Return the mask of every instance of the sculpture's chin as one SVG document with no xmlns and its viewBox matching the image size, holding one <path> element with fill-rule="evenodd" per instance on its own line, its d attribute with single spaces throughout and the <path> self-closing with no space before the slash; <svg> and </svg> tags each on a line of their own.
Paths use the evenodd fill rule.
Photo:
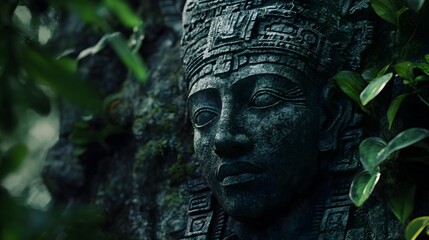
<svg viewBox="0 0 429 240">
<path fill-rule="evenodd" d="M 274 181 L 262 174 L 253 181 L 239 185 L 215 188 L 213 192 L 228 215 L 238 222 L 259 226 L 266 224 L 280 216 L 285 216 L 289 213 L 294 211 L 294 209 L 300 205 L 302 195 L 307 193 L 313 184 L 310 176 L 299 184 L 294 181 L 283 179 L 279 180 L 280 182 Z"/>
<path fill-rule="evenodd" d="M 273 207 L 268 205 L 261 206 L 257 207 L 251 207 L 241 204 L 226 209 L 228 215 L 236 221 L 247 225 L 251 225 L 257 227 L 262 227 L 270 223 L 274 219 L 282 215 L 281 211 L 286 211 L 284 206 Z"/>
<path fill-rule="evenodd" d="M 273 219 L 273 216 L 277 215 L 281 212 L 287 211 L 287 206 L 290 199 L 285 199 L 278 196 L 269 195 L 265 192 L 235 192 L 229 194 L 227 193 L 222 199 L 221 204 L 230 217 L 239 222 L 254 225 L 261 225 L 268 222 L 268 220 Z"/>
<path fill-rule="evenodd" d="M 246 224 L 253 225 L 261 225 L 266 224 L 267 220 L 271 219 L 273 214 L 269 214 L 265 211 L 256 211 L 248 212 L 236 211 L 234 209 L 230 210 L 228 214 L 236 221 Z"/>
</svg>

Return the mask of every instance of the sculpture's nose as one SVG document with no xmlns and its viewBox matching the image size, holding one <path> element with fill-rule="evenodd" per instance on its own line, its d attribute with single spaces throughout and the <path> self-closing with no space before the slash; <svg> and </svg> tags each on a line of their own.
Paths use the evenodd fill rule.
<svg viewBox="0 0 429 240">
<path fill-rule="evenodd" d="M 235 117 L 233 113 L 222 115 L 219 120 L 215 137 L 215 152 L 218 156 L 225 157 L 232 157 L 242 155 L 248 151 L 252 148 L 252 144 L 250 139 L 248 135 L 246 134 L 239 128 L 240 124 Z"/>
</svg>

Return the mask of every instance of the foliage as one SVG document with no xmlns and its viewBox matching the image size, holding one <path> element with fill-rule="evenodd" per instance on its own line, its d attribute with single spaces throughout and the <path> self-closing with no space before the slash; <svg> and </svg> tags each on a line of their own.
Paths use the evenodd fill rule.
<svg viewBox="0 0 429 240">
<path fill-rule="evenodd" d="M 21 164 L 28 154 L 27 146 L 23 143 L 25 124 L 29 123 L 25 117 L 27 111 L 31 110 L 41 115 L 46 115 L 51 112 L 53 95 L 63 98 L 94 116 L 102 114 L 103 98 L 90 84 L 88 80 L 81 78 L 78 69 L 78 62 L 86 56 L 97 54 L 108 43 L 122 62 L 135 77 L 144 83 L 147 77 L 147 70 L 137 51 L 141 45 L 143 22 L 124 0 L 97 0 L 93 1 L 77 0 L 72 1 L 52 0 L 43 1 L 17 0 L 0 1 L 0 168 L 0 181 L 19 168 Z M 93 207 L 61 209 L 54 208 L 43 211 L 33 209 L 22 204 L 0 186 L 0 210 L 2 217 L 0 221 L 0 238 L 8 240 L 23 239 L 107 239 L 114 238 L 98 231 L 104 220 L 102 215 Z M 54 52 L 41 41 L 36 31 L 42 29 L 42 14 L 48 10 L 60 14 L 73 14 L 89 25 L 105 34 L 99 44 L 81 53 L 77 59 L 70 58 Z M 88 144 L 95 142 L 105 145 L 105 140 L 109 135 L 118 133 L 122 130 L 112 124 L 96 131 L 84 123 L 74 129 L 70 137 L 78 147 L 84 148 Z M 133 30 L 134 34 L 129 41 L 116 29 L 118 25 Z M 17 8 L 24 9 L 27 21 L 22 21 L 17 15 Z M 50 28 L 50 35 L 56 29 Z"/>
<path fill-rule="evenodd" d="M 400 108 L 408 97 L 416 96 L 425 104 L 429 106 L 427 93 L 429 77 L 429 55 L 424 55 L 424 61 L 418 60 L 411 61 L 406 58 L 414 54 L 406 52 L 409 46 L 418 41 L 415 36 L 419 24 L 427 20 L 429 13 L 425 0 L 371 0 L 371 6 L 378 16 L 395 27 L 394 47 L 395 51 L 390 62 L 396 64 L 388 64 L 375 74 L 373 69 L 364 70 L 362 74 L 349 71 L 339 72 L 333 79 L 344 93 L 357 103 L 366 112 L 370 114 L 367 104 L 374 108 L 373 103 L 390 81 L 399 79 L 405 92 L 395 97 L 391 102 L 387 110 L 388 130 L 391 129 Z M 426 145 L 421 141 L 429 137 L 429 130 L 421 128 L 410 128 L 401 132 L 388 142 L 378 137 L 372 137 L 364 140 L 359 147 L 360 158 L 364 171 L 355 176 L 350 189 L 350 197 L 356 206 L 362 206 L 374 190 L 381 176 L 389 171 L 388 162 L 398 157 L 397 152 L 411 146 Z M 416 187 L 415 183 L 400 182 L 394 178 L 396 189 L 389 197 L 388 203 L 396 217 L 405 225 L 413 210 Z M 421 217 L 409 222 L 406 231 L 406 240 L 415 239 L 425 228 L 428 235 L 429 217 Z M 429 164 L 429 154 L 419 160 L 420 161 Z M 409 162 L 413 159 L 402 156 L 401 160 Z"/>
<path fill-rule="evenodd" d="M 109 136 L 111 136 L 123 133 L 125 131 L 121 127 L 111 124 L 107 124 L 100 128 L 93 128 L 89 122 L 81 121 L 83 122 L 78 122 L 74 124 L 73 130 L 69 136 L 69 141 L 74 144 L 74 155 L 79 156 L 86 152 L 86 146 L 94 143 L 99 145 L 104 148 L 105 151 L 109 150 L 109 147 L 106 141 Z"/>
<path fill-rule="evenodd" d="M 366 105 L 380 93 L 387 83 L 392 79 L 393 75 L 393 73 L 390 73 L 383 75 L 371 81 L 365 89 L 361 92 L 360 97 L 363 106 L 365 106 Z"/>
<path fill-rule="evenodd" d="M 406 98 L 415 95 L 419 97 L 423 103 L 429 106 L 423 91 L 429 86 L 426 85 L 429 65 L 421 62 L 415 63 L 407 61 L 396 64 L 392 70 L 388 65 L 382 69 L 374 79 L 369 82 L 365 88 L 359 93 L 358 89 L 362 89 L 363 76 L 353 72 L 340 72 L 334 77 L 334 81 L 337 83 L 344 93 L 360 105 L 363 110 L 367 112 L 366 105 L 375 99 L 382 91 L 393 76 L 400 77 L 404 86 L 408 86 L 410 90 L 406 93 L 401 94 L 392 100 L 387 112 L 387 118 L 389 123 L 388 128 L 391 129 L 398 111 Z M 429 137 L 429 130 L 421 128 L 410 128 L 400 133 L 387 143 L 383 139 L 376 137 L 366 138 L 359 146 L 360 161 L 363 165 L 364 171 L 355 176 L 350 189 L 350 197 L 356 206 L 362 206 L 374 190 L 382 174 L 380 166 L 387 163 L 392 157 L 395 152 L 416 144 Z M 402 223 L 406 223 L 414 207 L 415 185 L 406 185 L 395 192 L 391 197 L 389 201 L 389 205 L 393 212 Z M 429 155 L 421 159 L 429 164 Z M 384 73 L 390 69 L 395 72 Z M 359 81 L 359 83 L 349 83 L 352 81 Z M 360 86 L 356 87 L 352 90 L 353 86 Z"/>
<path fill-rule="evenodd" d="M 182 159 L 179 158 L 178 161 L 173 164 L 168 170 L 169 174 L 170 174 L 170 178 L 173 184 L 177 183 L 186 178 L 186 176 L 188 176 L 193 175 L 191 174 L 195 172 L 195 166 L 188 163 L 184 163 Z"/>
<path fill-rule="evenodd" d="M 409 223 L 406 229 L 405 238 L 408 240 L 415 240 L 426 228 L 426 234 L 429 235 L 429 216 L 425 216 L 427 217 L 420 217 L 415 219 Z"/>
<path fill-rule="evenodd" d="M 82 0 L 74 1 L 51 0 L 52 5 L 56 6 L 61 9 L 65 9 L 74 13 L 79 16 L 82 20 L 99 28 L 106 33 L 99 42 L 108 42 L 119 57 L 128 68 L 134 73 L 137 78 L 143 82 L 145 82 L 147 78 L 147 73 L 145 65 L 138 54 L 130 49 L 130 44 L 126 41 L 124 36 L 119 32 L 114 32 L 111 26 L 105 20 L 114 15 L 125 27 L 132 28 L 136 31 L 143 26 L 143 22 L 129 7 L 126 3 L 121 0 L 99 0 L 94 2 L 90 2 Z M 103 45 L 99 43 L 92 53 L 94 54 L 103 48 Z M 107 11 L 106 16 L 102 15 Z"/>
<path fill-rule="evenodd" d="M 9 149 L 8 150 L 7 152 L 2 155 L 0 154 L 1 158 L 0 173 L 0 180 L 4 177 L 9 173 L 14 171 L 17 170 L 27 155 L 28 150 L 26 145 L 22 143 L 17 143 Z"/>
<path fill-rule="evenodd" d="M 349 71 L 341 71 L 332 78 L 345 94 L 361 107 L 361 109 L 367 112 L 367 110 L 363 105 L 361 101 L 359 96 L 361 92 L 362 92 L 366 85 L 366 82 L 363 77 L 359 74 L 355 72 Z"/>
<path fill-rule="evenodd" d="M 354 203 L 358 207 L 362 206 L 369 197 L 370 196 L 379 180 L 381 174 L 378 172 L 374 174 L 371 174 L 365 171 L 362 172 L 356 175 L 352 183 L 350 191 L 350 197 Z"/>
<path fill-rule="evenodd" d="M 429 136 L 429 130 L 418 128 L 413 128 L 404 131 L 399 134 L 388 143 L 381 139 L 376 137 L 366 139 L 359 145 L 360 160 L 365 171 L 357 175 L 353 181 L 350 193 L 351 200 L 355 203 L 356 206 L 360 206 L 368 199 L 375 187 L 381 174 L 380 171 L 380 165 L 389 160 L 393 153 L 416 143 Z M 395 208 L 393 210 L 395 213 Z"/>
<path fill-rule="evenodd" d="M 5 240 L 26 239 L 86 239 L 117 239 L 116 237 L 103 233 L 96 229 L 104 222 L 103 215 L 94 207 L 87 206 L 85 207 L 76 207 L 66 210 L 56 209 L 52 209 L 48 211 L 42 211 L 23 206 L 9 196 L 5 190 L 0 189 L 0 210 L 2 214 L 0 221 L 0 238 Z"/>
<path fill-rule="evenodd" d="M 395 24 L 397 25 L 399 20 L 400 15 L 405 11 L 406 11 L 407 7 L 403 6 L 404 7 L 401 6 L 400 1 L 391 0 L 385 1 L 387 0 L 371 0 L 371 5 L 375 12 L 382 18 L 386 21 L 390 23 Z"/>
<path fill-rule="evenodd" d="M 403 224 L 405 224 L 414 209 L 414 203 L 416 190 L 416 186 L 412 184 L 402 183 L 398 183 L 399 186 L 393 194 L 388 203 L 390 207 L 395 215 L 400 221 Z"/>
</svg>

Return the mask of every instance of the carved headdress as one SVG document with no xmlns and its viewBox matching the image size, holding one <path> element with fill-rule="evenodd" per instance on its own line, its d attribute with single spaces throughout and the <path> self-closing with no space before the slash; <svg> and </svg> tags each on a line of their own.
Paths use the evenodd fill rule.
<svg viewBox="0 0 429 240">
<path fill-rule="evenodd" d="M 340 9 L 340 3 L 334 0 L 300 1 L 244 0 L 187 0 L 183 15 L 184 32 L 182 43 L 185 75 L 190 87 L 199 79 L 206 75 L 215 75 L 227 73 L 239 69 L 242 65 L 265 63 L 282 64 L 296 69 L 304 73 L 316 71 L 320 74 L 331 74 L 340 67 L 357 68 L 360 62 L 360 57 L 363 51 L 370 42 L 371 28 L 367 21 L 362 21 L 340 25 L 344 16 L 349 14 L 349 10 Z M 341 1 L 343 6 L 356 1 Z M 357 37 L 361 38 L 359 42 L 354 41 Z M 317 81 L 315 85 L 321 85 Z"/>
</svg>

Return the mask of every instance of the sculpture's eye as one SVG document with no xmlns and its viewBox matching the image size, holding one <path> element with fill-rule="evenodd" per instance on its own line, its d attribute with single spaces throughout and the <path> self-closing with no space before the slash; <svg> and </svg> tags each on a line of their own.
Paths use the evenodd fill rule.
<svg viewBox="0 0 429 240">
<path fill-rule="evenodd" d="M 275 105 L 281 101 L 281 98 L 274 93 L 269 91 L 260 91 L 262 92 L 257 92 L 252 98 L 249 104 L 250 107 L 263 108 L 267 108 Z"/>
<path fill-rule="evenodd" d="M 195 112 L 194 117 L 194 121 L 195 127 L 203 127 L 207 125 L 211 122 L 218 116 L 217 112 L 212 109 L 206 108 L 202 108 Z"/>
</svg>

